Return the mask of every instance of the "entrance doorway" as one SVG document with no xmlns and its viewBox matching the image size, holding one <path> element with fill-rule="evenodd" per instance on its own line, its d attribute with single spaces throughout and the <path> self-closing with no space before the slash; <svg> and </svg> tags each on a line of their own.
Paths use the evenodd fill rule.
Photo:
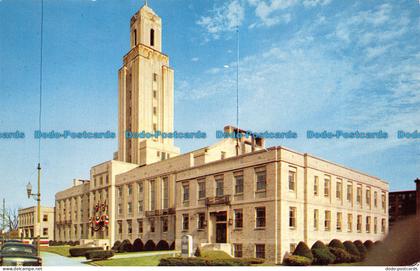
<svg viewBox="0 0 420 271">
<path fill-rule="evenodd" d="M 216 243 L 226 243 L 227 241 L 227 235 L 226 233 L 227 227 L 226 223 L 217 223 L 216 226 Z"/>
</svg>

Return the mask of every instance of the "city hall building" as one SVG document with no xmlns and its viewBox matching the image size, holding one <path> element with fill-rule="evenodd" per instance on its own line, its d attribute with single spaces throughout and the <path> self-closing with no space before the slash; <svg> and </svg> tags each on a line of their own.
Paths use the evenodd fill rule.
<svg viewBox="0 0 420 271">
<path fill-rule="evenodd" d="M 143 243 L 166 244 L 180 250 L 182 235 L 192 235 L 194 247 L 223 250 L 236 257 L 253 257 L 264 258 L 271 262 L 280 263 L 285 253 L 293 250 L 299 241 L 304 241 L 310 246 L 317 240 L 327 242 L 335 238 L 342 240 L 378 240 L 383 238 L 388 228 L 388 184 L 380 179 L 329 161 L 282 147 L 265 147 L 264 139 L 252 136 L 239 139 L 227 138 L 207 147 L 182 154 L 171 138 L 159 138 L 143 139 L 126 137 L 126 132 L 170 132 L 174 131 L 173 122 L 174 71 L 169 64 L 169 57 L 162 53 L 162 20 L 146 4 L 130 20 L 130 50 L 123 58 L 123 64 L 119 72 L 119 125 L 118 150 L 114 155 L 114 159 L 92 167 L 89 180 L 73 180 L 73 186 L 56 194 L 56 241 L 97 240 L 110 247 L 117 241 L 141 239 Z M 240 134 L 246 133 L 235 127 L 225 126 L 225 132 Z"/>
</svg>

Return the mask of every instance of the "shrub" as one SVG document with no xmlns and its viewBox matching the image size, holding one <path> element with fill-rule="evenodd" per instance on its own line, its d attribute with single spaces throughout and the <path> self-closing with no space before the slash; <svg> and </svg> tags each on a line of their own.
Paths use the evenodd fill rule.
<svg viewBox="0 0 420 271">
<path fill-rule="evenodd" d="M 143 251 L 144 249 L 144 245 L 142 241 L 141 242 L 141 238 L 140 240 L 139 238 L 135 240 L 133 244 L 134 248 L 134 251 L 139 252 L 139 251 Z"/>
<path fill-rule="evenodd" d="M 104 260 L 114 256 L 114 251 L 110 250 L 104 251 L 106 250 L 100 250 L 102 251 L 97 250 L 99 251 L 89 251 L 85 253 L 86 259 L 94 261 L 99 260 Z"/>
<path fill-rule="evenodd" d="M 117 252 L 118 252 L 120 245 L 121 247 L 121 242 L 120 241 L 116 241 L 113 246 L 112 249 L 113 250 Z"/>
<path fill-rule="evenodd" d="M 175 250 L 175 241 L 173 241 L 170 246 L 170 250 Z"/>
<path fill-rule="evenodd" d="M 319 248 L 314 248 L 316 249 L 312 249 L 312 253 L 314 258 L 313 260 L 313 264 L 316 265 L 328 265 L 334 263 L 335 259 L 336 259 L 335 255 L 330 252 L 328 248 L 323 249 Z"/>
<path fill-rule="evenodd" d="M 313 256 L 311 251 L 306 244 L 306 243 L 301 241 L 295 249 L 292 255 L 303 256 L 312 260 L 313 260 Z"/>
<path fill-rule="evenodd" d="M 128 241 L 127 239 L 123 241 L 120 246 L 118 250 L 118 252 L 122 253 L 127 252 L 132 252 L 134 251 L 134 247 L 129 240 Z"/>
<path fill-rule="evenodd" d="M 257 258 L 241 258 L 240 260 L 250 265 L 254 265 L 261 264 L 265 262 L 265 259 Z"/>
<path fill-rule="evenodd" d="M 252 260 L 238 259 L 211 259 L 199 257 L 193 258 L 171 257 L 169 258 L 162 258 L 160 261 L 159 266 L 248 266 L 251 264 L 250 261 L 257 262 Z"/>
<path fill-rule="evenodd" d="M 55 244 L 58 246 L 61 246 L 65 244 L 61 241 L 59 241 Z"/>
<path fill-rule="evenodd" d="M 75 241 L 74 244 L 75 246 L 79 246 L 80 245 L 80 241 Z"/>
<path fill-rule="evenodd" d="M 289 255 L 285 257 L 283 261 L 283 265 L 290 266 L 307 266 L 311 265 L 312 261 L 312 260 L 303 256 L 293 255 Z"/>
<path fill-rule="evenodd" d="M 330 247 L 329 250 L 335 257 L 335 259 L 334 263 L 349 263 L 353 261 L 353 259 L 351 255 L 344 249 L 334 247 Z"/>
<path fill-rule="evenodd" d="M 346 250 L 352 257 L 353 262 L 357 262 L 360 261 L 360 255 L 359 251 L 355 245 L 350 241 L 345 241 L 343 244 Z"/>
<path fill-rule="evenodd" d="M 328 246 L 334 248 L 339 248 L 345 250 L 345 248 L 343 244 L 340 240 L 336 239 L 332 239 L 334 240 L 331 240 Z"/>
<path fill-rule="evenodd" d="M 161 240 L 161 242 L 160 240 L 156 246 L 156 249 L 161 251 L 164 250 L 169 250 L 169 245 L 165 240 Z"/>
<path fill-rule="evenodd" d="M 323 242 L 318 240 L 319 241 L 317 241 L 313 244 L 311 248 L 312 250 L 315 249 L 328 249 L 328 248 Z"/>
<path fill-rule="evenodd" d="M 201 256 L 201 252 L 200 247 L 197 247 L 195 252 L 194 255 L 194 256 L 199 257 Z"/>
<path fill-rule="evenodd" d="M 370 240 L 368 240 L 364 242 L 364 245 L 365 247 L 368 251 L 372 249 L 374 245 L 374 243 Z"/>
<path fill-rule="evenodd" d="M 144 246 L 144 250 L 147 251 L 154 251 L 156 250 L 156 246 L 154 242 L 152 241 L 154 240 L 148 240 Z"/>
<path fill-rule="evenodd" d="M 76 257 L 85 256 L 86 253 L 90 251 L 94 251 L 103 250 L 103 248 L 101 247 L 77 247 L 69 249 L 69 253 L 71 257 Z"/>
<path fill-rule="evenodd" d="M 69 241 L 66 243 L 70 246 L 74 246 L 74 242 L 73 241 Z"/>
<path fill-rule="evenodd" d="M 49 241 L 49 246 L 55 246 L 56 245 L 56 241 L 52 240 Z"/>
<path fill-rule="evenodd" d="M 374 246 L 378 246 L 383 244 L 383 242 L 379 240 L 374 242 Z"/>
<path fill-rule="evenodd" d="M 355 240 L 357 241 L 354 241 L 354 244 L 358 250 L 359 251 L 360 259 L 363 260 L 365 259 L 367 252 L 367 250 L 363 243 L 359 240 Z"/>
</svg>

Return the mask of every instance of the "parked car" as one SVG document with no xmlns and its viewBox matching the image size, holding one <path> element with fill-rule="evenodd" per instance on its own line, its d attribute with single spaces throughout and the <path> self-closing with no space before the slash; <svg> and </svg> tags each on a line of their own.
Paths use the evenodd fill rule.
<svg viewBox="0 0 420 271">
<path fill-rule="evenodd" d="M 42 266 L 42 258 L 37 256 L 37 250 L 35 246 L 27 244 L 10 242 L 4 244 L 0 252 L 0 266 Z"/>
</svg>

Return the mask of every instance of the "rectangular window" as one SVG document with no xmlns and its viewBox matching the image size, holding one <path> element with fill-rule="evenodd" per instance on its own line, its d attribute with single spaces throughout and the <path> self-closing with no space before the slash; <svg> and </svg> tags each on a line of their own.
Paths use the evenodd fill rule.
<svg viewBox="0 0 420 271">
<path fill-rule="evenodd" d="M 296 207 L 290 207 L 289 210 L 289 227 L 295 228 L 296 226 Z"/>
<path fill-rule="evenodd" d="M 183 184 L 183 202 L 188 202 L 189 200 L 189 184 Z"/>
<path fill-rule="evenodd" d="M 141 234 L 143 233 L 143 220 L 138 220 L 138 233 Z"/>
<path fill-rule="evenodd" d="M 183 214 L 182 217 L 182 228 L 185 232 L 186 231 L 189 229 L 189 215 L 187 214 Z"/>
<path fill-rule="evenodd" d="M 366 191 L 366 203 L 369 208 L 371 207 L 371 190 L 368 188 Z"/>
<path fill-rule="evenodd" d="M 352 202 L 353 200 L 353 185 L 351 184 L 347 184 L 347 201 Z"/>
<path fill-rule="evenodd" d="M 158 75 L 155 73 L 153 73 L 153 81 L 155 81 L 156 83 Z"/>
<path fill-rule="evenodd" d="M 157 91 L 155 90 L 153 90 L 153 98 L 157 98 Z"/>
<path fill-rule="evenodd" d="M 318 196 L 319 192 L 319 178 L 318 176 L 314 176 L 314 188 L 313 186 L 314 192 L 314 196 Z"/>
<path fill-rule="evenodd" d="M 378 206 L 378 194 L 376 190 L 374 193 L 374 207 L 377 208 Z"/>
<path fill-rule="evenodd" d="M 242 173 L 237 173 L 239 174 L 235 174 L 234 179 L 235 177 L 235 194 L 243 194 L 244 187 L 243 186 L 243 177 Z"/>
<path fill-rule="evenodd" d="M 217 176 L 215 180 L 216 186 L 216 196 L 219 197 L 223 196 L 224 194 L 224 187 L 223 187 L 224 185 L 223 178 L 222 176 L 218 176 L 218 178 Z"/>
<path fill-rule="evenodd" d="M 169 186 L 168 177 L 164 177 L 162 181 L 162 207 L 163 209 L 167 209 L 169 205 Z"/>
<path fill-rule="evenodd" d="M 43 228 L 43 236 L 48 236 L 48 228 Z"/>
<path fill-rule="evenodd" d="M 122 223 L 120 220 L 118 223 L 118 233 L 121 234 L 122 234 Z"/>
<path fill-rule="evenodd" d="M 291 171 L 289 170 L 288 180 L 289 188 L 290 191 L 296 191 L 296 173 L 295 171 Z"/>
<path fill-rule="evenodd" d="M 122 208 L 121 204 L 118 204 L 118 214 L 121 215 L 122 213 Z"/>
<path fill-rule="evenodd" d="M 150 218 L 149 221 L 150 228 L 150 232 L 155 232 L 155 222 L 154 218 Z"/>
<path fill-rule="evenodd" d="M 129 185 L 127 186 L 128 196 L 130 196 L 132 195 L 132 185 Z"/>
<path fill-rule="evenodd" d="M 257 258 L 264 259 L 265 257 L 265 245 L 263 244 L 256 244 L 255 247 L 255 257 Z"/>
<path fill-rule="evenodd" d="M 342 213 L 340 212 L 337 213 L 336 229 L 337 231 L 341 231 L 342 229 Z"/>
<path fill-rule="evenodd" d="M 374 234 L 377 234 L 378 221 L 377 217 L 374 217 Z"/>
<path fill-rule="evenodd" d="M 121 198 L 122 196 L 122 191 L 121 187 L 118 187 L 117 189 L 118 193 L 118 197 Z"/>
<path fill-rule="evenodd" d="M 141 182 L 139 183 L 138 184 L 138 192 L 139 196 L 142 195 L 143 191 L 143 183 Z"/>
<path fill-rule="evenodd" d="M 127 220 L 127 230 L 128 234 L 132 234 L 132 223 L 130 219 L 128 222 Z"/>
<path fill-rule="evenodd" d="M 352 214 L 348 214 L 347 220 L 348 232 L 352 232 L 353 226 L 353 218 Z"/>
<path fill-rule="evenodd" d="M 203 230 L 205 227 L 205 213 L 198 213 L 198 224 L 197 228 L 200 230 Z"/>
<path fill-rule="evenodd" d="M 265 168 L 257 168 L 259 169 L 255 169 L 256 179 L 256 191 L 265 191 L 266 189 L 266 172 Z"/>
<path fill-rule="evenodd" d="M 361 185 L 358 185 L 357 188 L 357 204 L 360 205 L 362 204 L 362 189 Z"/>
<path fill-rule="evenodd" d="M 383 210 L 385 211 L 386 209 L 386 197 L 384 191 L 381 196 L 381 205 Z"/>
<path fill-rule="evenodd" d="M 382 219 L 381 224 L 381 233 L 385 233 L 386 227 L 386 220 L 384 219 Z"/>
<path fill-rule="evenodd" d="M 155 180 L 150 180 L 149 182 L 150 188 L 149 188 L 150 210 L 152 210 L 152 211 L 156 209 L 156 200 L 155 202 L 156 194 L 156 189 L 155 184 L 156 186 Z"/>
<path fill-rule="evenodd" d="M 129 202 L 127 204 L 127 212 L 130 216 L 132 213 L 132 204 L 133 203 Z"/>
<path fill-rule="evenodd" d="M 48 215 L 43 215 L 43 222 L 48 222 Z"/>
<path fill-rule="evenodd" d="M 234 223 L 235 229 L 241 229 L 243 226 L 243 213 L 242 209 L 236 209 L 238 210 L 234 210 L 234 214 L 235 218 Z"/>
<path fill-rule="evenodd" d="M 324 180 L 324 197 L 329 197 L 330 193 L 330 179 L 326 177 Z"/>
<path fill-rule="evenodd" d="M 338 200 L 342 200 L 342 181 L 338 181 L 336 184 L 336 197 Z"/>
<path fill-rule="evenodd" d="M 144 212 L 143 211 L 144 209 L 143 204 L 143 200 L 139 200 L 138 203 L 138 213 Z"/>
<path fill-rule="evenodd" d="M 368 216 L 366 218 L 366 232 L 369 233 L 370 233 L 371 229 L 371 218 L 372 217 Z"/>
<path fill-rule="evenodd" d="M 234 244 L 234 257 L 238 258 L 242 258 L 243 257 L 242 248 L 242 244 Z"/>
<path fill-rule="evenodd" d="M 167 232 L 168 230 L 168 218 L 167 216 L 163 216 L 162 219 L 162 232 Z"/>
<path fill-rule="evenodd" d="M 330 231 L 331 227 L 331 212 L 329 211 L 325 211 L 325 216 L 324 225 L 325 231 Z"/>
<path fill-rule="evenodd" d="M 314 230 L 316 231 L 318 230 L 319 220 L 319 211 L 318 209 L 314 209 Z"/>
<path fill-rule="evenodd" d="M 360 232 L 362 231 L 362 215 L 358 215 L 357 218 L 357 231 Z"/>
<path fill-rule="evenodd" d="M 266 223 L 266 212 L 265 207 L 257 207 L 256 210 L 256 228 L 261 228 L 265 227 Z"/>
<path fill-rule="evenodd" d="M 157 108 L 155 105 L 153 108 L 153 115 L 156 115 L 157 113 Z"/>
<path fill-rule="evenodd" d="M 206 196 L 206 185 L 204 179 L 203 181 L 199 181 L 198 184 L 198 198 L 200 199 L 204 199 Z"/>
</svg>

